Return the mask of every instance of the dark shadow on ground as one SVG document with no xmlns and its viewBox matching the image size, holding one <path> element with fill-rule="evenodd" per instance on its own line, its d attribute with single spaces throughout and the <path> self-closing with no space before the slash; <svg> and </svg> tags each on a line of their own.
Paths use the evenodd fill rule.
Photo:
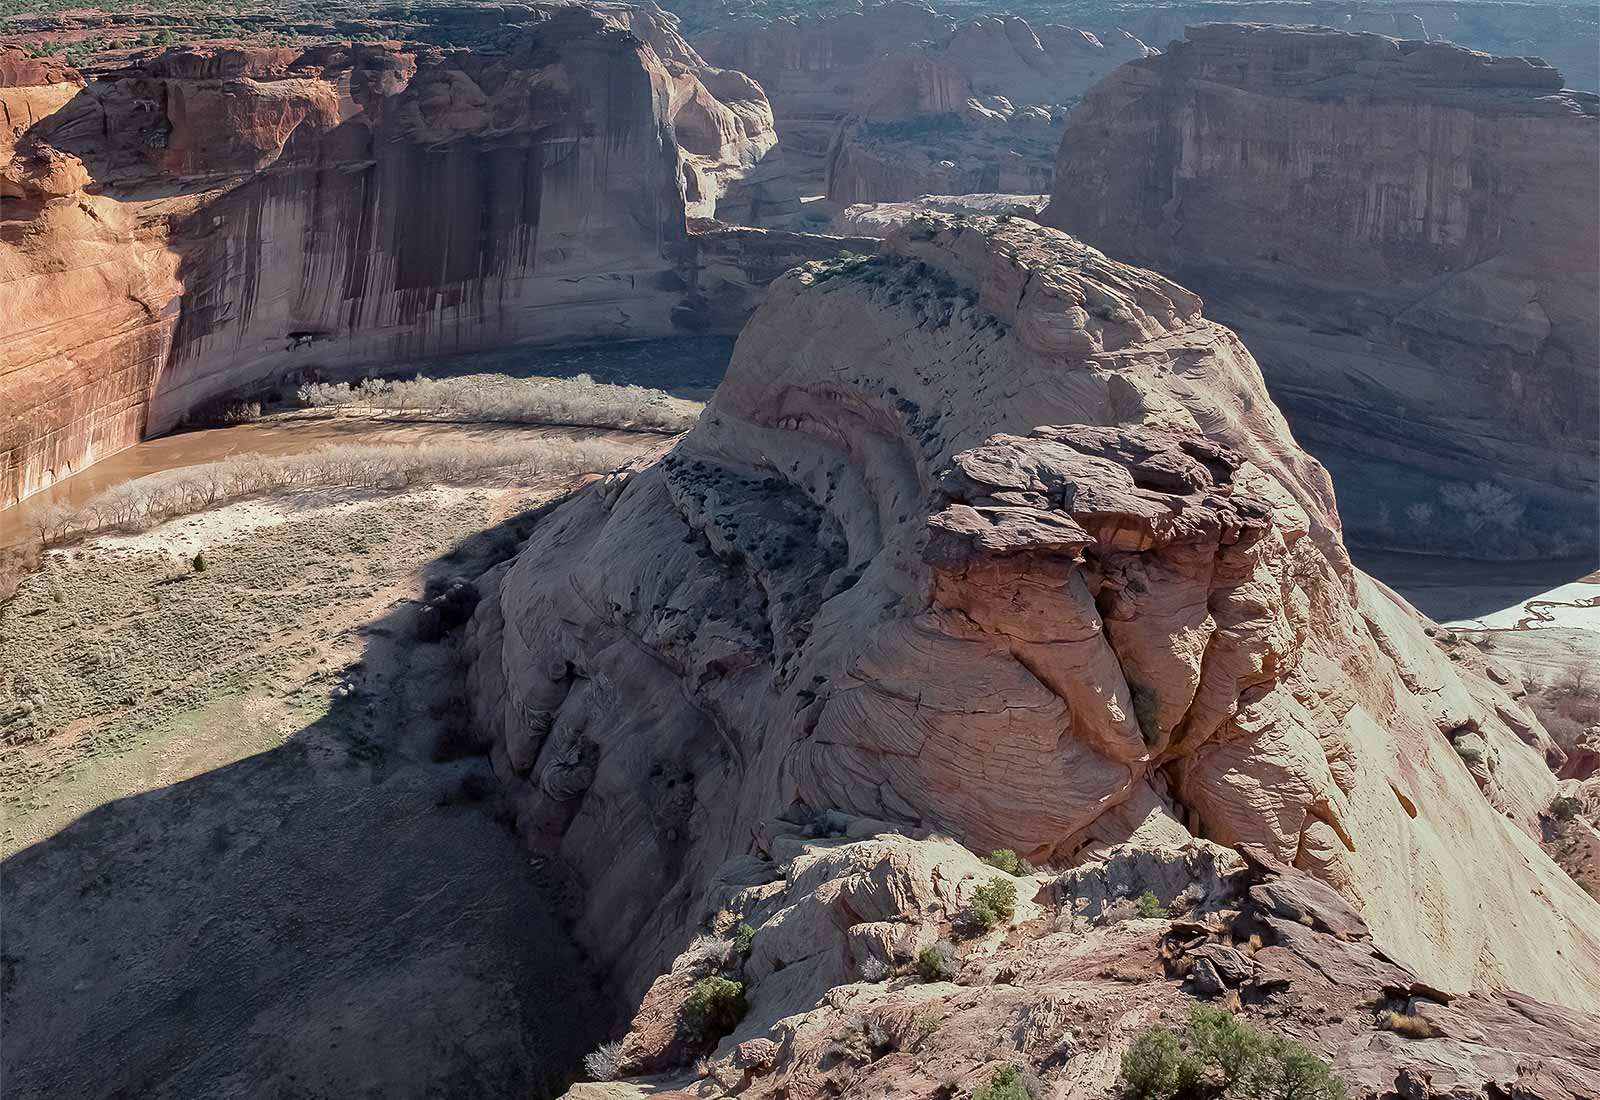
<svg viewBox="0 0 1600 1100">
<path fill-rule="evenodd" d="M 4 1078 L 7 1098 L 72 1097 L 539 1097 L 558 1092 L 615 1019 L 597 993 L 592 970 L 568 940 L 528 853 L 495 812 L 493 778 L 482 756 L 442 763 L 433 759 L 440 723 L 460 663 L 451 646 L 413 643 L 415 603 L 404 603 L 362 630 L 362 661 L 316 685 L 336 700 L 325 716 L 292 733 L 281 746 L 182 782 L 109 803 L 0 864 L 4 922 Z M 454 547 L 430 568 L 465 575 L 510 552 L 517 534 L 511 521 Z"/>
<path fill-rule="evenodd" d="M 1564 584 L 1577 581 L 1600 570 L 1600 549 L 1578 559 L 1491 562 L 1349 547 L 1354 565 L 1398 592 L 1421 611 L 1439 622 L 1475 618 L 1512 606 Z"/>
</svg>

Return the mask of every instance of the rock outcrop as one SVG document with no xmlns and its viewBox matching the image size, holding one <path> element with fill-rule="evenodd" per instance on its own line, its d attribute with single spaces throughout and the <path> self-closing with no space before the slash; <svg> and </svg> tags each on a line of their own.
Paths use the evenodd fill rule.
<svg viewBox="0 0 1600 1100">
<path fill-rule="evenodd" d="M 633 999 L 667 966 L 725 864 L 749 854 L 767 820 L 830 813 L 952 837 L 976 852 L 1003 846 L 1059 869 L 1119 845 L 1252 844 L 1328 884 L 1359 909 L 1381 950 L 1440 988 L 1513 986 L 1566 1005 L 1600 997 L 1600 908 L 1538 850 L 1539 817 L 1556 790 L 1543 758 L 1501 716 L 1536 726 L 1494 682 L 1446 654 L 1407 604 L 1348 565 L 1328 476 L 1295 445 L 1246 348 L 1183 288 L 1027 221 L 926 214 L 893 233 L 876 256 L 810 264 L 779 278 L 741 336 L 728 375 L 696 428 L 659 460 L 601 480 L 547 515 L 517 559 L 488 574 L 469 634 L 471 699 L 527 841 L 559 856 L 584 898 L 577 927 Z M 1471 732 L 1497 761 L 1482 784 L 1451 742 Z"/>
<path fill-rule="evenodd" d="M 675 31 L 673 17 L 652 8 L 552 6 L 493 13 L 505 45 L 477 52 L 412 43 L 147 50 L 87 73 L 0 52 L 0 322 L 8 332 L 1 358 L 0 507 L 174 423 L 208 398 L 306 371 L 400 364 L 430 355 L 522 343 L 659 335 L 673 331 L 695 256 L 685 218 L 706 214 L 774 142 L 766 98 L 747 76 L 706 67 Z"/>
<path fill-rule="evenodd" d="M 1592 543 L 1600 457 L 1593 430 L 1600 415 L 1600 212 L 1600 112 L 1592 94 L 1563 92 L 1560 73 L 1536 60 L 1491 57 L 1456 47 L 1318 29 L 1208 24 L 1163 55 L 1131 63 L 1109 76 L 1072 116 L 1061 142 L 1054 198 L 1043 219 L 1119 256 L 1169 272 L 1204 295 L 1210 311 L 1245 337 L 1298 436 L 1336 474 L 1348 524 L 1363 538 L 1473 556 L 1579 553 Z"/>
<path fill-rule="evenodd" d="M 1021 1065 L 1042 1084 L 1036 1095 L 1102 1097 L 1119 1093 L 1120 1055 L 1151 1026 L 1181 1027 L 1196 1000 L 1228 1005 L 1261 1030 L 1298 1041 L 1329 1062 L 1355 1098 L 1528 1096 L 1548 1100 L 1592 1100 L 1600 1070 L 1599 1017 L 1509 992 L 1443 993 L 1377 950 L 1362 916 L 1325 884 L 1246 845 L 1241 856 L 1202 841 L 1171 849 L 1123 845 L 1074 870 L 1010 878 L 950 843 L 888 834 L 852 841 L 859 821 L 779 827 L 759 839 L 758 853 L 731 864 L 707 896 L 706 925 L 724 931 L 734 919 L 754 928 L 747 958 L 715 935 L 697 941 L 652 985 L 619 1048 L 619 1069 L 628 1074 L 667 1070 L 665 1082 L 700 1096 L 717 1087 L 756 1098 L 925 1096 L 986 1085 L 997 1068 Z M 691 1071 L 679 1067 L 702 1048 L 685 1034 L 683 1004 L 695 981 L 715 974 L 745 983 L 749 1015 Z M 989 933 L 963 926 L 978 887 L 1009 880 L 1019 893 L 1014 916 Z M 930 950 L 946 960 L 947 974 L 918 973 L 913 960 Z M 578 1086 L 569 1099 L 608 1095 L 595 1086 Z M 615 1096 L 644 1096 L 619 1082 Z M 1144 914 L 1132 899 L 1148 894 Z"/>
<path fill-rule="evenodd" d="M 1101 38 L 1075 28 L 1045 23 L 1034 27 L 1022 18 L 987 16 L 959 23 L 919 3 L 890 2 L 847 13 L 742 21 L 695 36 L 696 47 L 713 63 L 751 73 L 767 92 L 773 105 L 786 186 L 803 194 L 823 194 L 840 203 L 910 199 L 926 193 L 973 191 L 1037 191 L 1049 187 L 1052 113 L 1038 106 L 1069 105 L 1120 62 L 1152 53 L 1140 41 L 1120 32 Z"/>
</svg>

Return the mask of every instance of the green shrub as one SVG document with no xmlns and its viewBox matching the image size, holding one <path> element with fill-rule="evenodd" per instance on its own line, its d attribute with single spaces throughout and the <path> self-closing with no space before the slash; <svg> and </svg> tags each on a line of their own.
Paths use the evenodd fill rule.
<svg viewBox="0 0 1600 1100">
<path fill-rule="evenodd" d="M 205 572 L 208 566 L 201 552 L 197 552 L 192 559 L 192 568 L 195 573 Z"/>
<path fill-rule="evenodd" d="M 1193 1005 L 1189 1024 L 1181 1038 L 1165 1028 L 1153 1027 L 1139 1036 L 1122 1058 L 1122 1075 L 1128 1100 L 1206 1100 L 1220 1096 L 1232 1100 L 1345 1100 L 1346 1090 L 1322 1059 L 1300 1044 L 1284 1037 L 1265 1035 L 1226 1010 L 1204 1005 Z"/>
<path fill-rule="evenodd" d="M 920 951 L 916 959 L 916 969 L 920 977 L 926 982 L 949 981 L 954 975 L 952 952 L 947 945 L 941 943 L 927 946 Z"/>
<path fill-rule="evenodd" d="M 1549 814 L 1556 820 L 1562 822 L 1572 821 L 1582 810 L 1584 806 L 1579 799 L 1568 796 L 1560 796 L 1553 800 L 1549 807 Z"/>
<path fill-rule="evenodd" d="M 734 1030 L 748 1009 L 743 983 L 719 977 L 713 976 L 702 979 L 696 984 L 682 1007 L 683 1019 L 695 1036 L 708 1046 Z"/>
<path fill-rule="evenodd" d="M 1136 899 L 1136 904 L 1138 915 L 1145 918 L 1166 918 L 1170 916 L 1169 910 L 1152 892 L 1147 890 Z"/>
<path fill-rule="evenodd" d="M 749 957 L 753 944 L 753 939 L 756 929 L 748 923 L 740 923 L 731 936 L 732 949 L 742 957 Z"/>
<path fill-rule="evenodd" d="M 975 1089 L 971 1095 L 971 1100 L 1037 1100 L 1038 1089 L 1030 1073 L 1015 1065 L 1007 1065 L 995 1071 L 987 1085 Z"/>
<path fill-rule="evenodd" d="M 1127 1095 L 1137 1100 L 1171 1100 L 1179 1091 L 1186 1067 L 1185 1058 L 1177 1037 L 1168 1028 L 1156 1027 L 1143 1032 L 1122 1056 L 1121 1067 Z"/>
<path fill-rule="evenodd" d="M 1014 876 L 1021 876 L 1033 874 L 1034 868 L 1027 861 L 1023 859 L 1012 849 L 996 849 L 984 858 L 983 862 Z"/>
<path fill-rule="evenodd" d="M 1010 922 L 1014 915 L 1017 896 L 1016 884 L 1007 879 L 996 878 L 976 889 L 966 912 L 973 924 L 985 931 Z"/>
</svg>

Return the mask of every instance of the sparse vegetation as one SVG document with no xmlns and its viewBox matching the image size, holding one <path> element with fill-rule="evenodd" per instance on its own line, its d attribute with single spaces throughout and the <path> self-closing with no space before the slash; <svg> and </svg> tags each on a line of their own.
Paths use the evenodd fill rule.
<svg viewBox="0 0 1600 1100">
<path fill-rule="evenodd" d="M 1034 867 L 1023 859 L 1012 849 L 996 849 L 984 858 L 983 862 L 1014 876 L 1022 876 L 1034 874 Z"/>
<path fill-rule="evenodd" d="M 1575 750 L 1587 729 L 1600 723 L 1600 689 L 1595 686 L 1591 666 L 1583 660 L 1574 660 L 1552 677 L 1550 682 L 1543 682 L 1531 669 L 1524 673 L 1523 679 L 1527 692 L 1524 702 L 1537 716 L 1560 748 L 1569 755 Z"/>
<path fill-rule="evenodd" d="M 1042 1091 L 1035 1075 L 1023 1067 L 1008 1064 L 993 1073 L 988 1083 L 974 1090 L 971 1095 L 971 1100 L 1037 1100 Z"/>
<path fill-rule="evenodd" d="M 1432 1038 L 1436 1033 L 1433 1027 L 1421 1016 L 1405 1012 L 1386 1010 L 1378 1014 L 1378 1027 L 1416 1039 Z"/>
<path fill-rule="evenodd" d="M 859 965 L 858 972 L 861 981 L 869 983 L 876 983 L 885 980 L 890 974 L 890 967 L 880 959 L 869 956 Z"/>
<path fill-rule="evenodd" d="M 682 1007 L 683 1019 L 692 1034 L 702 1043 L 711 1045 L 734 1029 L 743 1018 L 748 1009 L 743 983 L 716 976 L 702 978 L 696 985 Z"/>
<path fill-rule="evenodd" d="M 1015 883 L 1008 879 L 996 878 L 976 888 L 964 915 L 976 927 L 984 931 L 1009 923 L 1015 914 L 1017 891 Z"/>
<path fill-rule="evenodd" d="M 748 957 L 751 952 L 756 929 L 748 923 L 742 922 L 735 929 L 731 937 L 731 944 L 734 952 L 741 957 Z"/>
<path fill-rule="evenodd" d="M 1138 915 L 1143 918 L 1166 918 L 1171 915 L 1169 910 L 1152 891 L 1146 890 L 1135 901 Z"/>
<path fill-rule="evenodd" d="M 1139 1036 L 1122 1058 L 1122 1075 L 1128 1100 L 1202 1100 L 1214 1097 L 1245 1100 L 1344 1100 L 1346 1089 L 1319 1057 L 1291 1039 L 1262 1033 L 1225 1009 L 1198 1004 L 1191 1006 L 1191 1020 L 1181 1036 L 1163 1027 L 1151 1028 Z"/>
<path fill-rule="evenodd" d="M 500 422 L 645 429 L 672 432 L 687 430 L 698 416 L 699 407 L 678 407 L 664 391 L 640 386 L 600 384 L 586 373 L 570 378 L 507 379 L 490 376 L 400 380 L 367 379 L 357 383 L 307 383 L 296 392 L 300 403 L 312 408 L 348 410 L 399 417 L 445 418 L 479 422 Z"/>
<path fill-rule="evenodd" d="M 1573 820 L 1582 811 L 1583 805 L 1579 799 L 1568 796 L 1558 796 L 1551 803 L 1548 809 L 1549 815 L 1558 822 L 1564 823 Z"/>
<path fill-rule="evenodd" d="M 29 521 L 44 548 L 106 531 L 130 532 L 148 529 L 170 519 L 263 492 L 315 488 L 360 487 L 396 490 L 427 483 L 465 483 L 499 478 L 515 482 L 612 469 L 628 458 L 626 449 L 597 440 L 558 444 L 539 442 L 488 444 L 353 445 L 329 446 L 305 454 L 277 457 L 249 453 L 217 462 L 159 473 L 131 481 L 98 495 L 76 510 L 55 505 L 35 512 Z"/>
<path fill-rule="evenodd" d="M 207 568 L 207 564 L 202 552 L 197 552 L 194 556 L 191 562 L 191 567 L 193 572 L 198 573 L 204 572 Z"/>
<path fill-rule="evenodd" d="M 606 1082 L 614 1080 L 620 1076 L 622 1041 L 614 1041 L 600 1045 L 596 1050 L 585 1056 L 584 1063 L 585 1072 L 590 1079 L 597 1082 Z"/>
<path fill-rule="evenodd" d="M 923 981 L 928 982 L 950 981 L 955 975 L 953 946 L 943 941 L 926 946 L 917 955 L 915 965 L 916 971 Z"/>
</svg>

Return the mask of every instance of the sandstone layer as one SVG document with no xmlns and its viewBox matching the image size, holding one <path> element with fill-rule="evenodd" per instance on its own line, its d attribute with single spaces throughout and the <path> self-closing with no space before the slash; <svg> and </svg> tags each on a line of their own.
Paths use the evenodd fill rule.
<svg viewBox="0 0 1600 1100">
<path fill-rule="evenodd" d="M 741 21 L 694 36 L 695 46 L 713 63 L 749 73 L 759 81 L 773 104 L 786 185 L 802 194 L 824 193 L 841 203 L 911 199 L 925 193 L 1047 189 L 1051 157 L 1034 148 L 1053 121 L 1049 111 L 1017 112 L 1027 107 L 1070 104 L 1120 62 L 1152 52 L 1129 35 L 1117 33 L 1101 38 L 1077 28 L 987 15 L 960 23 L 919 3 L 892 2 L 845 13 Z M 899 129 L 872 133 L 868 124 L 901 123 Z M 941 140 L 942 155 L 924 156 Z"/>
<path fill-rule="evenodd" d="M 395 365 L 438 354 L 515 344 L 664 335 L 699 312 L 688 287 L 697 261 L 685 219 L 708 214 L 775 141 L 765 96 L 747 76 L 707 67 L 676 33 L 674 18 L 653 8 L 548 6 L 493 13 L 500 45 L 469 51 L 413 42 L 274 48 L 147 49 L 89 73 L 0 54 L 0 321 L 8 330 L 1 361 L 0 507 L 146 436 L 167 430 L 208 398 L 308 372 Z"/>
<path fill-rule="evenodd" d="M 1445 994 L 1383 955 L 1361 915 L 1325 884 L 1246 845 L 1241 856 L 1202 841 L 1164 850 L 1125 844 L 1072 871 L 1008 878 L 953 844 L 889 834 L 852 841 L 859 822 L 837 819 L 807 826 L 782 825 L 759 838 L 758 852 L 730 865 L 708 894 L 707 927 L 738 919 L 756 929 L 744 959 L 717 937 L 698 940 L 650 988 L 619 1048 L 619 1070 L 630 1075 L 670 1068 L 695 1047 L 681 1024 L 683 1003 L 694 982 L 711 975 L 732 976 L 749 989 L 750 1014 L 693 1069 L 668 1069 L 651 1084 L 581 1085 L 568 1100 L 642 1100 L 663 1085 L 682 1086 L 681 1096 L 736 1095 L 787 1100 L 937 1096 L 979 1089 L 1003 1066 L 1026 1066 L 1042 1098 L 1119 1096 L 1120 1054 L 1151 1026 L 1182 1027 L 1195 1000 L 1230 1005 L 1254 1025 L 1303 1044 L 1330 1063 L 1353 1097 L 1593 1099 L 1600 1070 L 1599 1016 L 1508 992 Z M 972 894 L 995 881 L 1011 881 L 1020 898 L 1013 918 L 986 934 L 963 927 Z M 917 976 L 910 962 L 927 949 L 949 958 L 947 976 Z M 1140 915 L 1132 898 L 1143 894 L 1167 913 Z"/>
<path fill-rule="evenodd" d="M 1327 474 L 1297 447 L 1240 339 L 1202 315 L 1195 294 L 1028 221 L 926 214 L 893 233 L 876 256 L 807 265 L 778 279 L 740 337 L 728 375 L 697 427 L 658 460 L 599 481 L 547 515 L 517 558 L 481 579 L 484 598 L 469 629 L 471 699 L 527 841 L 560 857 L 582 902 L 577 928 L 634 999 L 675 954 L 724 863 L 748 855 L 766 820 L 838 811 L 872 823 L 950 836 L 976 852 L 1005 846 L 1059 869 L 1123 843 L 1252 845 L 1330 885 L 1361 911 L 1378 947 L 1439 988 L 1512 987 L 1573 1006 L 1600 997 L 1600 909 L 1541 852 L 1536 836 L 1556 789 L 1534 720 L 1468 656 L 1445 652 L 1413 609 L 1349 565 Z M 1478 771 L 1456 743 L 1470 736 Z"/>
<path fill-rule="evenodd" d="M 1119 256 L 1169 272 L 1204 295 L 1213 314 L 1238 330 L 1258 357 L 1272 392 L 1309 450 L 1334 468 L 1351 527 L 1365 538 L 1469 555 L 1503 553 L 1570 555 L 1592 548 L 1600 457 L 1593 428 L 1600 419 L 1600 182 L 1600 116 L 1594 95 L 1563 90 L 1560 73 L 1537 60 L 1492 57 L 1451 46 L 1305 28 L 1208 24 L 1166 54 L 1125 65 L 1089 94 L 1063 133 L 1053 200 L 1043 219 Z M 1458 492 L 1498 482 L 1513 500 L 1486 491 L 1463 507 L 1437 489 L 1454 481 Z"/>
</svg>

